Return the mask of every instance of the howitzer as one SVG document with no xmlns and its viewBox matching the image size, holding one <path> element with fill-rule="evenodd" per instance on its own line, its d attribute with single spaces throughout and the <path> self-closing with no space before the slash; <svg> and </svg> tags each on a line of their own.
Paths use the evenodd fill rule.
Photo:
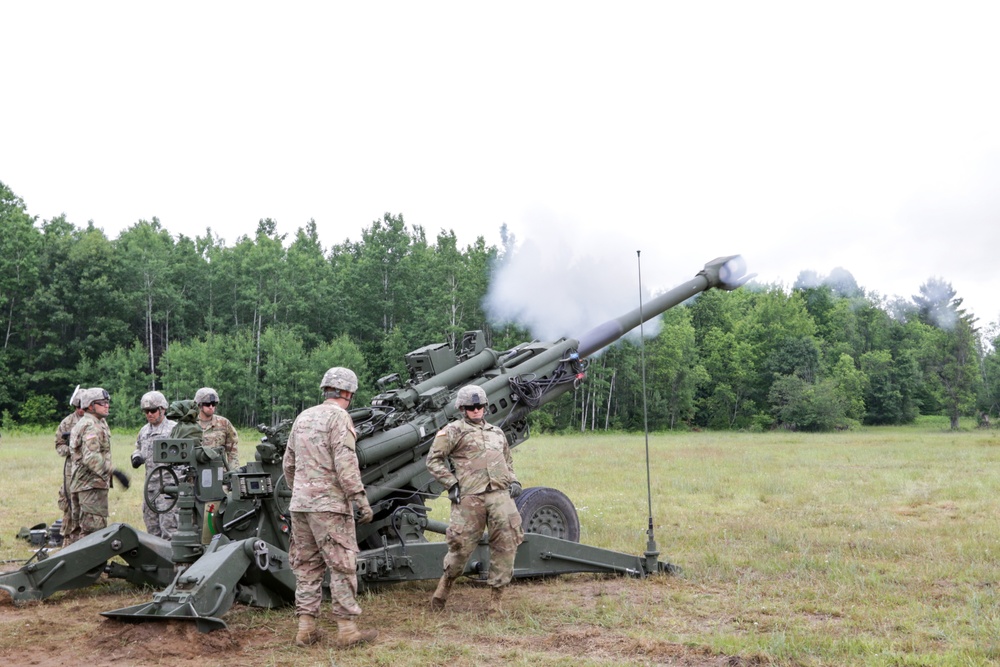
<svg viewBox="0 0 1000 667">
<path fill-rule="evenodd" d="M 587 358 L 653 317 L 709 288 L 734 289 L 749 281 L 742 258 L 733 255 L 710 261 L 696 276 L 637 309 L 594 328 L 575 339 L 524 343 L 502 353 L 487 348 L 483 331 L 466 332 L 455 349 L 443 344 L 425 346 L 405 356 L 410 379 L 389 376 L 378 381 L 381 391 L 369 406 L 351 411 L 358 437 L 356 449 L 366 492 L 375 514 L 374 522 L 357 528 L 359 586 L 378 587 L 398 582 L 440 578 L 446 544 L 427 540 L 426 532 L 444 533 L 448 524 L 428 519 L 424 501 L 445 491 L 427 470 L 425 459 L 438 430 L 459 416 L 453 401 L 458 388 L 472 383 L 483 387 L 490 401 L 485 417 L 504 431 L 512 448 L 529 439 L 527 415 L 576 387 L 585 378 Z M 154 457 L 163 470 L 162 498 L 147 498 L 153 505 L 176 502 L 180 508 L 180 528 L 169 544 L 176 576 L 163 583 L 162 568 L 143 562 L 142 569 L 167 587 L 147 603 L 103 614 L 121 620 L 192 619 L 203 632 L 226 626 L 221 617 L 235 601 L 270 608 L 294 601 L 294 578 L 288 565 L 288 507 L 290 492 L 282 477 L 281 462 L 288 424 L 267 433 L 257 447 L 256 460 L 237 470 L 226 470 L 225 457 L 188 437 L 155 442 Z M 562 492 L 546 487 L 527 488 L 516 500 L 526 534 L 515 558 L 514 577 L 536 577 L 578 572 L 607 572 L 639 577 L 678 569 L 668 562 L 579 544 L 579 521 L 572 503 Z M 470 559 L 465 574 L 474 577 L 485 576 L 490 559 L 484 537 Z M 65 569 L 75 572 L 93 563 L 68 562 Z M 17 581 L 22 599 L 32 582 Z M 214 535 L 207 544 L 200 538 L 206 526 Z M 0 588 L 12 591 L 13 587 L 0 574 Z M 73 546 L 92 540 L 104 544 L 92 535 Z"/>
</svg>

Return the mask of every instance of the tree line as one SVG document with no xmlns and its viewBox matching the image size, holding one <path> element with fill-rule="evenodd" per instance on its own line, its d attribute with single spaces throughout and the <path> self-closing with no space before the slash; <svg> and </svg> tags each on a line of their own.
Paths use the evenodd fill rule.
<svg viewBox="0 0 1000 667">
<path fill-rule="evenodd" d="M 488 246 L 482 237 L 462 248 L 451 230 L 429 240 L 423 227 L 407 225 L 401 215 L 386 214 L 363 229 L 360 239 L 323 248 L 312 220 L 290 237 L 277 234 L 274 220 L 261 219 L 255 232 L 228 244 L 208 229 L 203 236 L 173 235 L 156 218 L 136 222 L 112 240 L 91 222 L 80 228 L 61 216 L 41 221 L 28 215 L 25 203 L 0 181 L 0 426 L 57 424 L 76 385 L 105 387 L 112 395 L 112 425 L 140 425 L 139 397 L 154 387 L 172 400 L 190 398 L 199 386 L 214 386 L 221 396 L 220 412 L 241 426 L 278 422 L 317 402 L 319 377 L 330 365 L 350 366 L 363 382 L 355 405 L 365 405 L 378 390 L 376 381 L 395 372 L 406 378 L 405 354 L 429 343 L 455 344 L 465 330 L 483 329 L 492 348 L 502 351 L 531 338 L 516 322 L 491 322 L 482 305 L 494 272 L 515 243 L 502 227 L 502 247 Z M 626 338 L 590 361 L 587 383 L 531 416 L 535 430 L 621 430 L 682 428 L 831 430 L 862 424 L 903 424 L 922 414 L 945 414 L 956 427 L 960 416 L 997 414 L 1000 376 L 996 347 L 945 280 L 930 279 L 911 300 L 887 300 L 858 286 L 847 271 L 823 277 L 804 271 L 792 287 L 751 283 L 736 292 L 709 291 L 662 315 L 660 331 L 642 344 Z M 642 383 L 643 359 L 647 378 L 645 419 Z"/>
</svg>

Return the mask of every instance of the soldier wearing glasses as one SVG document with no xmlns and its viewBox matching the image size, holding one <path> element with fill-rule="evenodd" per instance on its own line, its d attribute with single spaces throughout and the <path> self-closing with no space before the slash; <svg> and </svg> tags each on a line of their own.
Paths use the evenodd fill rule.
<svg viewBox="0 0 1000 667">
<path fill-rule="evenodd" d="M 513 469 L 513 463 L 507 440 L 502 430 L 486 421 L 485 416 L 488 400 L 485 391 L 477 385 L 468 385 L 457 391 L 456 406 L 463 417 L 447 425 L 438 432 L 426 460 L 428 471 L 447 489 L 452 504 L 450 523 L 446 533 L 448 552 L 444 559 L 443 574 L 431 599 L 431 609 L 438 611 L 443 610 L 453 583 L 464 571 L 467 562 L 486 527 L 489 533 L 490 564 L 487 585 L 491 587 L 491 606 L 496 611 L 500 610 L 503 587 L 511 581 L 517 547 L 523 540 L 521 518 L 513 500 L 522 490 Z"/>
<path fill-rule="evenodd" d="M 119 479 L 123 487 L 128 488 L 128 478 L 113 468 L 111 452 L 110 430 L 106 420 L 110 409 L 110 398 L 108 392 L 102 388 L 97 387 L 81 391 L 80 406 L 86 413 L 73 428 L 69 441 L 73 468 L 70 489 L 74 526 L 68 538 L 69 543 L 75 542 L 83 537 L 106 527 L 109 513 L 108 504 L 108 491 L 112 484 L 112 475 Z"/>
<path fill-rule="evenodd" d="M 212 387 L 203 387 L 196 392 L 194 400 L 199 407 L 198 424 L 202 431 L 202 446 L 207 447 L 213 447 L 224 451 L 229 469 L 235 469 L 239 467 L 238 454 L 238 434 L 229 420 L 216 414 L 215 410 L 220 400 L 218 394 Z"/>
<path fill-rule="evenodd" d="M 142 396 L 140 406 L 147 421 L 138 433 L 134 451 L 131 456 L 132 467 L 138 469 L 141 465 L 146 464 L 146 498 L 160 496 L 164 480 L 162 476 L 153 477 L 152 472 L 157 467 L 153 461 L 153 440 L 168 438 L 176 422 L 165 418 L 165 414 L 168 404 L 164 395 L 158 391 L 151 391 Z M 169 541 L 177 528 L 178 518 L 178 508 L 176 504 L 167 512 L 159 513 L 150 508 L 144 498 L 143 507 L 143 516 L 147 533 Z"/>
</svg>

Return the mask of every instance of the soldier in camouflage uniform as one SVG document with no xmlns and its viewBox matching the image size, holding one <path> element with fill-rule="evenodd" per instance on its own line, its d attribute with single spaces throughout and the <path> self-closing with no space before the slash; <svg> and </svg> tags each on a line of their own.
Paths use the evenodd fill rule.
<svg viewBox="0 0 1000 667">
<path fill-rule="evenodd" d="M 360 523 L 371 522 L 373 515 L 362 483 L 356 451 L 356 434 L 347 409 L 358 387 L 357 376 L 349 369 L 334 366 L 326 372 L 320 383 L 324 402 L 304 411 L 296 418 L 289 435 L 283 462 L 284 477 L 292 492 L 290 504 L 292 531 L 289 552 L 289 561 L 296 578 L 296 611 L 299 621 L 295 644 L 302 647 L 314 643 L 321 637 L 316 625 L 322 598 L 322 582 L 325 571 L 329 568 L 332 612 L 338 626 L 337 645 L 344 647 L 374 640 L 378 633 L 374 630 L 360 631 L 354 620 L 363 612 L 356 600 L 357 589 L 356 560 L 358 550 L 353 504 L 358 506 Z"/>
<path fill-rule="evenodd" d="M 140 406 L 148 422 L 139 431 L 131 458 L 132 468 L 137 468 L 146 463 L 146 494 L 143 503 L 143 517 L 147 533 L 169 541 L 177 528 L 179 507 L 175 504 L 170 510 L 160 513 L 149 507 L 146 497 L 158 497 L 162 491 L 163 477 L 151 475 L 156 466 L 153 460 L 153 442 L 158 439 L 169 438 L 172 430 L 176 422 L 165 418 L 165 412 L 168 406 L 165 396 L 160 391 L 151 391 L 142 396 Z"/>
<path fill-rule="evenodd" d="M 81 393 L 80 404 L 85 413 L 70 433 L 70 456 L 73 462 L 73 469 L 70 488 L 74 527 L 69 536 L 69 543 L 75 542 L 87 535 L 106 527 L 108 515 L 108 490 L 112 485 L 112 475 L 127 489 L 129 484 L 128 477 L 113 467 L 111 453 L 110 430 L 106 420 L 109 413 L 110 398 L 107 391 L 98 387 L 85 390 Z"/>
<path fill-rule="evenodd" d="M 219 402 L 218 394 L 213 388 L 203 387 L 196 392 L 194 400 L 199 407 L 198 424 L 202 431 L 202 446 L 220 449 L 225 452 L 228 469 L 235 469 L 239 467 L 238 452 L 238 434 L 229 420 L 214 413 Z"/>
<path fill-rule="evenodd" d="M 452 504 L 450 524 L 446 532 L 448 551 L 443 564 L 444 572 L 431 599 L 431 609 L 438 611 L 443 610 L 453 582 L 464 572 L 466 564 L 486 527 L 489 533 L 490 563 L 487 583 L 491 588 L 491 603 L 494 610 L 500 610 L 503 587 L 511 581 L 517 547 L 523 540 L 521 517 L 512 498 L 519 496 L 522 489 L 515 475 L 508 443 L 503 431 L 485 420 L 488 399 L 484 390 L 475 384 L 460 388 L 456 398 L 456 406 L 464 418 L 450 423 L 438 432 L 426 460 L 427 469 L 445 487 Z"/>
<path fill-rule="evenodd" d="M 63 481 L 58 491 L 57 505 L 63 513 L 60 533 L 65 541 L 73 530 L 72 510 L 69 492 L 72 473 L 72 460 L 70 456 L 69 438 L 73 428 L 84 415 L 84 411 L 80 406 L 81 389 L 78 385 L 70 400 L 70 404 L 75 410 L 61 421 L 56 431 L 55 446 L 58 455 L 63 458 Z"/>
</svg>

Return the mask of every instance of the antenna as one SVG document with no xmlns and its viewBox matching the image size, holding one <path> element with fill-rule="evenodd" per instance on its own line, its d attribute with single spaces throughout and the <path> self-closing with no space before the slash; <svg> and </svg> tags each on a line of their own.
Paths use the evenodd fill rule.
<svg viewBox="0 0 1000 667">
<path fill-rule="evenodd" d="M 659 551 L 655 540 L 652 507 L 648 419 L 646 375 L 646 369 L 644 349 L 644 338 L 642 308 L 643 308 L 642 293 L 641 262 L 641 251 L 637 250 L 638 279 L 639 287 L 640 349 L 643 407 L 647 485 L 648 519 L 646 551 L 644 553 L 646 560 L 646 572 L 654 572 L 658 571 L 658 561 Z"/>
</svg>

